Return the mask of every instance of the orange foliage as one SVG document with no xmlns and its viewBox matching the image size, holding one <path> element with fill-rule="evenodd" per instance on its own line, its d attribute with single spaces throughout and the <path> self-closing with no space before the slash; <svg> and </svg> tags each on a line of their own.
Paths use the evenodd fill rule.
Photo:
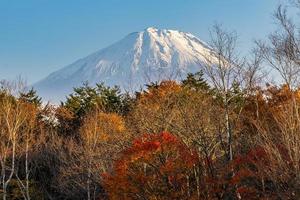
<svg viewBox="0 0 300 200">
<path fill-rule="evenodd" d="M 159 107 L 160 103 L 158 103 L 162 100 L 168 100 L 169 97 L 181 91 L 182 90 L 181 86 L 174 81 L 162 81 L 158 87 L 150 87 L 147 92 L 142 93 L 139 98 L 139 102 L 142 104 L 147 104 L 150 106 L 155 107 Z M 154 105 L 157 104 L 156 106 Z"/>
<path fill-rule="evenodd" d="M 152 88 L 150 87 L 146 93 L 142 94 L 141 98 L 151 98 L 164 97 L 168 95 L 173 94 L 180 91 L 182 89 L 181 86 L 174 81 L 162 81 L 158 87 L 154 87 Z"/>
<path fill-rule="evenodd" d="M 111 139 L 115 139 L 115 137 L 120 137 L 122 132 L 125 130 L 125 124 L 122 118 L 118 115 L 114 113 L 108 113 L 110 114 L 104 113 L 99 113 L 98 115 L 99 125 L 100 137 L 102 137 L 106 139 L 104 140 Z"/>
</svg>

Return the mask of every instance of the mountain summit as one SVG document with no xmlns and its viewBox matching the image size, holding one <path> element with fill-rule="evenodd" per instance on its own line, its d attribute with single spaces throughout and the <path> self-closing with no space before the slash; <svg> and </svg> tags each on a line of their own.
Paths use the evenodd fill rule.
<svg viewBox="0 0 300 200">
<path fill-rule="evenodd" d="M 82 83 L 88 81 L 91 85 L 102 82 L 110 86 L 116 85 L 120 86 L 122 90 L 133 91 L 142 87 L 147 83 L 164 79 L 172 79 L 179 80 L 185 77 L 188 72 L 195 72 L 200 70 L 205 57 L 210 55 L 211 50 L 207 45 L 192 34 L 174 30 L 159 29 L 150 27 L 140 32 L 135 32 L 128 35 L 124 38 L 108 47 L 100 50 L 65 67 L 51 74 L 44 79 L 34 84 L 34 88 L 38 91 L 45 100 L 50 100 L 54 101 L 61 100 L 67 95 L 72 92 L 72 88 L 82 85 Z"/>
</svg>

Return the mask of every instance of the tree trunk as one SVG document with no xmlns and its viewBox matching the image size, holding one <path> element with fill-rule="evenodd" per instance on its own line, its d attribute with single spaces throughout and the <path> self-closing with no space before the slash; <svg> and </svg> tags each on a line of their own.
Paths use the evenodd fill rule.
<svg viewBox="0 0 300 200">
<path fill-rule="evenodd" d="M 89 161 L 88 172 L 87 187 L 87 200 L 91 200 L 90 185 L 91 171 L 91 161 Z"/>
<path fill-rule="evenodd" d="M 226 95 L 224 104 L 225 108 L 225 121 L 226 125 L 227 139 L 228 144 L 227 145 L 228 150 L 227 148 L 227 150 L 228 160 L 231 161 L 233 160 L 233 156 L 232 143 L 232 133 L 230 125 L 229 110 L 227 97 L 227 93 Z"/>
<path fill-rule="evenodd" d="M 16 138 L 15 133 L 13 133 L 12 150 L 12 158 L 11 171 L 9 176 L 7 180 L 5 181 L 4 179 L 3 188 L 3 200 L 6 200 L 7 198 L 7 187 L 13 176 L 15 169 L 15 159 L 16 143 Z"/>
<path fill-rule="evenodd" d="M 29 172 L 30 174 L 29 169 L 28 159 L 29 147 L 28 140 L 27 138 L 26 146 L 25 165 L 26 181 L 26 196 L 27 200 L 30 200 L 30 196 L 29 185 Z"/>
</svg>

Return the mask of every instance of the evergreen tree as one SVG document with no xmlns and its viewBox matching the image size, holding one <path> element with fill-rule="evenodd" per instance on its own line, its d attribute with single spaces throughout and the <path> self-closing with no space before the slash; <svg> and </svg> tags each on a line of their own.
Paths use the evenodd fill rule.
<svg viewBox="0 0 300 200">
<path fill-rule="evenodd" d="M 122 94 L 119 87 L 116 86 L 112 87 L 105 86 L 104 83 L 98 84 L 94 87 L 88 85 L 88 83 L 84 83 L 82 87 L 74 88 L 74 92 L 67 97 L 67 101 L 64 103 L 62 103 L 62 106 L 73 112 L 77 118 L 83 117 L 87 113 L 95 109 L 100 109 L 104 112 L 124 114 L 128 110 L 132 100 L 129 94 Z"/>
<path fill-rule="evenodd" d="M 122 112 L 123 102 L 123 97 L 119 88 L 120 87 L 114 86 L 116 87 L 107 87 L 103 83 L 99 84 L 96 84 L 96 89 L 95 87 L 98 96 L 101 98 L 101 108 L 106 112 L 113 112 L 117 113 Z"/>
<path fill-rule="evenodd" d="M 118 87 L 110 87 L 106 86 L 102 83 L 92 87 L 86 81 L 81 87 L 75 88 L 73 93 L 68 96 L 66 102 L 62 102 L 60 107 L 58 110 L 61 112 L 57 112 L 57 117 L 60 122 L 60 129 L 65 130 L 63 134 L 66 135 L 71 135 L 77 137 L 79 128 L 82 124 L 85 117 L 90 113 L 96 110 L 96 109 L 106 113 L 115 113 L 119 114 L 124 115 L 130 111 L 133 101 L 129 94 L 122 94 Z"/>
<path fill-rule="evenodd" d="M 90 111 L 98 105 L 101 105 L 101 100 L 99 96 L 98 97 L 97 92 L 94 87 L 89 86 L 87 82 L 83 84 L 83 86 L 76 88 L 74 88 L 74 92 L 68 96 L 66 102 L 62 103 L 62 107 L 66 108 L 73 113 L 78 118 L 79 118 L 83 117 L 86 113 Z"/>
<path fill-rule="evenodd" d="M 36 90 L 35 91 L 32 87 L 29 91 L 25 92 L 21 92 L 19 96 L 19 99 L 25 102 L 33 104 L 37 106 L 41 106 L 42 102 L 42 98 L 38 96 Z"/>
<path fill-rule="evenodd" d="M 204 75 L 202 71 L 200 71 L 193 74 L 194 73 L 188 73 L 187 78 L 181 82 L 183 86 L 193 90 L 199 91 L 202 90 L 209 90 L 210 87 L 209 86 L 203 77 L 203 75 Z"/>
</svg>

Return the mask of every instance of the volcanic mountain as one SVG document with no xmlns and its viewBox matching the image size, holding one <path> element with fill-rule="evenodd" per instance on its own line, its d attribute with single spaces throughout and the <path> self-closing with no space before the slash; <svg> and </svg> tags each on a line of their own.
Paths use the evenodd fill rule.
<svg viewBox="0 0 300 200">
<path fill-rule="evenodd" d="M 49 76 L 33 85 L 33 86 L 45 100 L 56 101 L 63 100 L 65 96 L 72 92 L 73 88 L 82 85 L 83 82 L 87 82 L 92 85 L 98 83 L 104 82 L 105 85 L 112 86 L 116 85 L 120 86 L 121 90 L 131 92 L 144 87 L 146 83 L 168 79 L 179 80 L 185 78 L 186 74 L 190 72 L 198 72 L 201 68 L 201 64 L 205 63 L 205 58 L 211 56 L 211 48 L 192 34 L 174 30 L 158 29 L 151 27 L 142 31 L 131 33 L 121 40 L 109 46 L 83 58 L 49 75 Z"/>
</svg>

